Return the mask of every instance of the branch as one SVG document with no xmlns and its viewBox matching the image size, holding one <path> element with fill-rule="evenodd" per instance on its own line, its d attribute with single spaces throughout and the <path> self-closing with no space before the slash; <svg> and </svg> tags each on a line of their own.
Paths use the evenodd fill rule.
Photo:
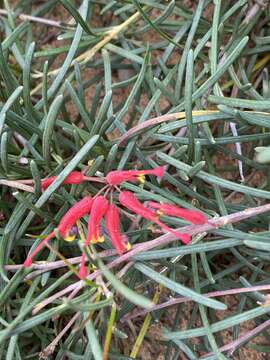
<svg viewBox="0 0 270 360">
<path fill-rule="evenodd" d="M 266 204 L 258 207 L 250 208 L 244 210 L 239 212 L 221 217 L 216 219 L 210 220 L 204 225 L 195 225 L 187 226 L 177 229 L 177 230 L 191 235 L 195 235 L 202 232 L 208 232 L 228 224 L 238 222 L 242 220 L 247 219 L 260 214 L 270 211 L 270 204 Z M 127 253 L 117 258 L 108 264 L 106 265 L 109 269 L 113 268 L 124 262 L 128 260 L 135 255 L 148 250 L 165 245 L 176 240 L 176 238 L 171 234 L 166 234 L 161 236 L 154 240 L 145 242 L 141 244 L 135 245 L 134 248 Z M 42 302 L 42 306 L 39 306 L 39 310 L 43 308 L 55 300 L 74 290 L 78 291 L 84 287 L 85 282 L 81 280 L 77 282 L 56 293 Z M 97 270 L 93 273 L 86 277 L 90 280 L 94 280 L 98 276 L 102 274 L 101 270 Z"/>
<path fill-rule="evenodd" d="M 121 322 L 129 321 L 130 320 L 140 316 L 143 316 L 150 312 L 171 306 L 182 303 L 186 302 L 190 302 L 194 300 L 187 297 L 179 297 L 177 298 L 173 298 L 163 303 L 155 305 L 150 309 L 144 310 L 139 309 L 135 311 L 131 314 L 130 313 L 125 315 L 121 320 Z M 230 295 L 234 295 L 243 293 L 247 293 L 257 291 L 261 291 L 270 290 L 270 285 L 260 285 L 251 287 L 243 288 L 238 288 L 212 292 L 201 294 L 201 295 L 206 297 L 208 298 L 225 296 Z"/>
<path fill-rule="evenodd" d="M 4 185 L 10 187 L 22 190 L 24 191 L 33 193 L 34 192 L 34 188 L 30 186 L 24 184 L 20 182 L 10 180 L 0 179 L 0 185 Z"/>
<path fill-rule="evenodd" d="M 267 320 L 255 328 L 254 329 L 247 332 L 236 340 L 229 343 L 219 348 L 219 351 L 222 352 L 230 350 L 229 356 L 230 355 L 231 356 L 236 349 L 238 347 L 249 340 L 249 339 L 254 337 L 259 334 L 270 326 L 270 319 Z M 204 359 L 204 358 L 215 354 L 211 353 L 209 353 L 200 358 L 200 359 Z"/>
<path fill-rule="evenodd" d="M 185 112 L 178 112 L 176 113 L 167 114 L 160 116 L 156 117 L 145 121 L 135 126 L 123 134 L 118 140 L 118 145 L 124 145 L 123 143 L 127 141 L 130 138 L 134 136 L 141 131 L 150 127 L 152 127 L 160 124 L 164 122 L 183 119 L 187 116 Z M 211 113 L 219 113 L 219 111 L 217 110 L 197 110 L 192 112 L 193 117 L 194 116 L 205 115 Z"/>
</svg>

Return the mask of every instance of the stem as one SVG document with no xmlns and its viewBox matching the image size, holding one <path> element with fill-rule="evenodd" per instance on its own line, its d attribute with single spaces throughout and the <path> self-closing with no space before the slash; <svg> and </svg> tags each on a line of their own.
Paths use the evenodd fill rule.
<svg viewBox="0 0 270 360">
<path fill-rule="evenodd" d="M 135 359 L 137 358 L 138 353 L 140 349 L 146 334 L 148 330 L 151 323 L 152 318 L 150 314 L 148 313 L 144 320 L 143 324 L 130 354 L 130 358 Z M 158 286 L 152 301 L 155 305 L 158 301 L 162 290 L 162 286 Z"/>
<path fill-rule="evenodd" d="M 143 310 L 139 309 L 130 313 L 127 314 L 119 321 L 124 322 L 136 318 L 140 316 L 143 316 L 148 313 L 154 311 L 171 306 L 182 303 L 190 302 L 193 300 L 187 297 L 179 297 L 177 298 L 173 298 L 167 301 L 157 305 L 154 305 L 151 309 Z M 270 285 L 257 285 L 259 286 L 255 286 L 246 288 L 242 288 L 230 289 L 221 291 L 217 291 L 201 294 L 204 296 L 209 298 L 216 297 L 226 296 L 231 295 L 235 295 L 239 294 L 252 292 L 257 291 L 263 291 L 270 290 Z"/>
<path fill-rule="evenodd" d="M 92 177 L 84 176 L 84 181 L 94 182 L 105 183 L 106 183 L 106 179 L 104 178 Z"/>
<path fill-rule="evenodd" d="M 236 340 L 229 343 L 219 348 L 219 351 L 223 352 L 226 351 L 230 350 L 230 355 L 234 354 L 233 353 L 236 349 L 238 347 L 249 340 L 249 339 L 254 337 L 258 334 L 260 334 L 263 330 L 267 329 L 270 325 L 270 319 L 269 319 L 264 322 L 252 330 L 248 331 L 248 332 L 241 336 Z M 200 358 L 200 359 L 204 359 L 206 357 L 213 355 L 213 353 L 209 353 Z"/>
<path fill-rule="evenodd" d="M 30 186 L 24 184 L 20 182 L 16 181 L 1 179 L 0 180 L 0 185 L 3 185 L 14 188 L 28 192 L 34 193 L 34 188 Z"/>
<path fill-rule="evenodd" d="M 107 360 L 112 336 L 114 323 L 116 318 L 116 305 L 114 302 L 112 305 L 111 312 L 108 324 L 105 340 L 104 346 L 102 359 L 105 360 Z"/>
<path fill-rule="evenodd" d="M 46 357 L 47 358 L 51 356 L 54 352 L 57 345 L 61 339 L 71 327 L 79 317 L 80 316 L 80 312 L 79 312 L 75 314 L 63 329 L 48 346 L 40 353 L 40 357 L 43 356 L 42 358 Z"/>
<path fill-rule="evenodd" d="M 208 221 L 205 225 L 193 225 L 184 227 L 177 230 L 193 235 L 203 232 L 207 232 L 228 224 L 238 222 L 245 219 L 270 211 L 270 204 L 266 204 L 258 207 L 251 208 L 232 214 Z M 176 240 L 176 238 L 171 234 L 166 234 L 161 236 L 154 240 L 145 242 L 141 244 L 135 245 L 134 248 L 127 253 L 117 258 L 111 262 L 107 264 L 107 268 L 111 269 L 128 260 L 133 256 L 142 252 L 167 244 Z M 46 306 L 57 299 L 72 291 L 78 291 L 83 288 L 85 284 L 84 281 L 79 281 L 75 283 L 70 285 L 64 289 L 56 293 L 42 302 L 42 309 Z M 93 281 L 97 276 L 102 274 L 101 270 L 97 270 L 86 278 Z"/>
<path fill-rule="evenodd" d="M 124 146 L 124 144 L 127 140 L 143 130 L 160 124 L 164 122 L 183 119 L 187 118 L 185 112 L 178 112 L 176 113 L 167 114 L 160 116 L 156 117 L 145 121 L 137 125 L 130 129 L 118 139 L 118 145 L 120 146 Z M 196 111 L 192 111 L 192 116 L 198 116 L 210 114 L 219 113 L 219 111 L 217 110 L 194 110 Z M 268 113 L 255 111 L 257 115 L 258 114 L 263 114 L 268 115 Z M 254 111 L 247 111 L 247 113 L 255 113 Z"/>
<path fill-rule="evenodd" d="M 75 63 L 80 63 L 78 64 L 83 65 L 85 64 L 94 57 L 95 54 L 102 48 L 112 40 L 117 37 L 120 32 L 121 32 L 140 17 L 140 14 L 141 13 L 137 12 L 134 14 L 120 25 L 116 26 L 111 30 L 110 30 L 104 38 L 89 50 L 80 55 L 72 61 L 71 66 L 72 67 L 73 67 Z M 48 76 L 52 76 L 57 75 L 61 68 L 58 68 L 48 73 Z M 43 74 L 38 74 L 34 77 L 38 78 L 43 76 Z"/>
<path fill-rule="evenodd" d="M 43 18 L 35 16 L 24 14 L 23 13 L 18 15 L 17 16 L 23 21 L 29 21 L 41 23 L 50 26 L 60 28 L 64 28 L 71 27 L 61 22 Z M 0 9 L 0 15 L 8 15 L 8 11 L 3 9 Z M 13 13 L 13 15 L 15 15 L 17 14 Z"/>
</svg>

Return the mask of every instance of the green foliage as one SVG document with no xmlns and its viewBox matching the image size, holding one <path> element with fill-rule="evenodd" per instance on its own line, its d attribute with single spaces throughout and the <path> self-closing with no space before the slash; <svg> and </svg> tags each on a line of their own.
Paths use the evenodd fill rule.
<svg viewBox="0 0 270 360">
<path fill-rule="evenodd" d="M 262 291 L 263 286 L 269 290 L 269 216 L 266 212 L 270 197 L 269 147 L 270 107 L 269 53 L 270 47 L 270 11 L 268 2 L 240 0 L 197 0 L 190 9 L 181 1 L 131 0 L 88 0 L 74 1 L 68 0 L 37 2 L 27 0 L 4 1 L 1 11 L 0 92 L 0 358 L 13 359 L 39 358 L 70 359 L 128 359 L 135 351 L 138 359 L 144 359 L 144 352 L 134 346 L 137 334 L 149 342 L 157 355 L 160 350 L 166 359 L 198 359 L 203 355 L 208 359 L 227 359 L 239 355 L 244 347 L 256 352 L 269 352 L 269 301 Z M 88 252 L 89 281 L 80 281 L 74 273 L 86 228 L 86 218 L 78 224 L 79 234 L 74 242 L 69 243 L 57 238 L 38 257 L 32 268 L 25 270 L 21 266 L 29 250 L 54 228 L 61 217 L 74 202 L 88 194 L 95 195 L 101 189 L 100 182 L 91 182 L 70 186 L 60 186 L 72 170 L 84 170 L 87 176 L 101 177 L 115 169 L 151 168 L 158 165 L 166 165 L 165 179 L 148 178 L 143 188 L 135 184 L 125 184 L 121 187 L 135 192 L 140 200 L 168 201 L 190 209 L 199 208 L 209 219 L 209 228 L 187 227 L 194 236 L 191 244 L 185 246 L 157 232 L 153 225 L 141 219 L 132 219 L 140 225 L 135 228 L 127 218 L 120 223 L 134 250 L 121 256 L 115 255 L 105 230 L 105 241 Z M 161 304 L 173 297 L 177 299 L 173 307 L 152 308 L 158 296 Z M 55 175 L 56 181 L 42 192 L 40 179 Z M 187 225 L 183 220 L 162 216 L 171 226 L 180 227 Z M 211 226 L 211 219 L 232 214 L 232 220 Z M 149 324 L 157 324 L 162 334 L 157 338 L 148 331 Z M 240 326 L 250 320 L 253 330 L 240 331 Z M 229 344 L 224 345 L 224 329 L 230 334 Z M 221 297 L 226 290 L 234 291 L 234 295 Z M 250 209 L 260 205 L 265 206 L 260 212 Z M 151 317 L 142 326 L 142 321 L 148 312 Z M 259 344 L 253 339 L 259 334 L 261 339 Z M 237 217 L 242 210 L 245 217 Z"/>
</svg>

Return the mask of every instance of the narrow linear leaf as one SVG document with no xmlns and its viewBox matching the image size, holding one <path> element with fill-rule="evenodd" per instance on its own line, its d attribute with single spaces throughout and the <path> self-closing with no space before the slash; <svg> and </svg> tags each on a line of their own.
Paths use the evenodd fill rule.
<svg viewBox="0 0 270 360">
<path fill-rule="evenodd" d="M 129 288 L 114 276 L 107 268 L 99 258 L 97 261 L 99 267 L 104 275 L 111 283 L 114 288 L 123 296 L 131 302 L 139 306 L 147 309 L 151 308 L 153 304 L 150 300 L 143 296 L 139 294 L 138 294 Z"/>
<path fill-rule="evenodd" d="M 51 158 L 51 145 L 53 137 L 53 133 L 56 120 L 59 113 L 60 109 L 63 99 L 63 95 L 60 95 L 56 97 L 52 103 L 48 113 L 45 120 L 43 136 L 42 143 L 42 151 L 44 159 L 46 160 L 48 164 L 50 164 Z"/>
<path fill-rule="evenodd" d="M 148 277 L 160 284 L 173 291 L 180 295 L 191 298 L 196 302 L 204 305 L 214 309 L 224 310 L 228 307 L 226 305 L 216 300 L 207 298 L 188 288 L 182 285 L 171 280 L 163 275 L 160 274 L 149 267 L 141 263 L 137 263 L 133 266 L 140 271 Z"/>
</svg>

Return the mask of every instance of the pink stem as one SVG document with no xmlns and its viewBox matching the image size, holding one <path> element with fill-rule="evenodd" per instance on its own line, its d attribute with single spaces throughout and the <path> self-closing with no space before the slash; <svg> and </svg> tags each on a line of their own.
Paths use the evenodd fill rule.
<svg viewBox="0 0 270 360">
<path fill-rule="evenodd" d="M 157 117 L 147 120 L 140 124 L 136 126 L 135 126 L 129 130 L 123 135 L 118 139 L 118 145 L 123 145 L 124 142 L 131 137 L 140 131 L 146 128 L 150 127 L 155 126 L 164 122 L 169 121 L 177 120 L 179 115 L 178 113 L 173 113 L 171 114 L 167 114 Z"/>
<path fill-rule="evenodd" d="M 24 263 L 24 267 L 26 268 L 32 265 L 32 262 L 34 257 L 49 241 L 50 240 L 55 236 L 55 232 L 53 230 L 47 237 L 41 241 L 38 245 L 27 257 Z"/>
<path fill-rule="evenodd" d="M 270 211 L 270 204 L 266 204 L 258 207 L 251 208 L 232 214 L 208 221 L 205 225 L 193 225 L 184 227 L 176 230 L 193 235 L 203 232 L 212 230 L 228 224 L 238 222 L 245 219 Z M 166 234 L 161 236 L 154 240 L 145 242 L 141 244 L 136 245 L 132 250 L 125 254 L 117 258 L 106 266 L 110 269 L 115 267 L 125 261 L 129 260 L 129 258 L 144 251 L 150 250 L 150 249 L 161 246 L 176 240 L 176 237 L 171 234 Z M 46 299 L 42 303 L 42 308 L 46 306 L 55 300 L 76 289 L 81 289 L 85 285 L 85 281 L 79 281 L 75 283 L 58 292 Z M 94 272 L 87 277 L 89 280 L 93 280 L 102 273 L 99 269 Z"/>
<path fill-rule="evenodd" d="M 84 176 L 83 180 L 84 178 L 84 182 L 85 181 L 93 182 L 106 183 L 106 179 L 105 178 L 93 177 Z"/>
<path fill-rule="evenodd" d="M 218 349 L 222 352 L 229 350 L 230 350 L 230 355 L 232 355 L 234 351 L 235 351 L 237 347 L 246 342 L 251 338 L 262 332 L 263 330 L 268 328 L 270 325 L 270 319 L 269 319 L 264 322 L 252 330 L 249 331 L 242 336 L 238 338 L 238 339 L 227 344 Z M 200 359 L 204 359 L 206 357 L 210 355 L 213 355 L 213 353 L 209 353 L 200 358 Z"/>
<path fill-rule="evenodd" d="M 140 316 L 143 316 L 148 313 L 157 310 L 178 304 L 186 302 L 190 302 L 194 300 L 187 297 L 179 297 L 177 298 L 173 298 L 163 303 L 155 305 L 150 309 L 146 310 L 142 310 L 140 309 L 136 311 L 135 312 L 134 310 L 132 314 L 126 314 L 121 320 L 121 322 L 127 321 Z M 227 289 L 229 290 L 211 292 L 200 295 L 207 297 L 207 298 L 218 297 L 229 295 L 234 295 L 242 293 L 247 293 L 257 291 L 270 290 L 270 285 L 260 285 L 256 286 L 245 288 Z"/>
</svg>

